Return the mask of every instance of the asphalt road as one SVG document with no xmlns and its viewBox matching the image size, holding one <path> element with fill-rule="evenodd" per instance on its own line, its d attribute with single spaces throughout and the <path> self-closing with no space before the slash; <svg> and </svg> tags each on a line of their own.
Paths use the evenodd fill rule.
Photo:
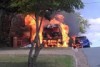
<svg viewBox="0 0 100 67">
<path fill-rule="evenodd" d="M 83 51 L 87 58 L 89 66 L 92 67 L 100 67 L 100 47 L 96 47 L 92 48 L 84 48 Z"/>
</svg>

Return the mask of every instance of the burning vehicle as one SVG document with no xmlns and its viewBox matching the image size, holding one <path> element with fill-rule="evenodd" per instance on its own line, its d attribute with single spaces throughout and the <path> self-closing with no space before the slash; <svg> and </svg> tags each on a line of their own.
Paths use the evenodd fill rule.
<svg viewBox="0 0 100 67">
<path fill-rule="evenodd" d="M 91 42 L 88 40 L 86 36 L 78 36 L 80 37 L 76 37 L 75 42 L 76 45 L 80 48 L 90 48 L 90 46 Z"/>
<path fill-rule="evenodd" d="M 71 36 L 67 35 L 69 34 L 69 26 L 63 23 L 63 18 L 65 18 L 61 15 L 56 15 L 54 18 L 49 21 L 45 19 L 43 19 L 39 33 L 40 43 L 45 45 L 43 46 L 46 47 L 71 47 L 75 46 L 76 47 L 83 48 L 90 47 L 90 43 L 91 44 L 89 40 L 88 40 L 86 36 L 82 36 L 78 37 L 77 36 L 73 37 L 75 36 Z M 12 32 L 14 34 L 10 34 L 14 36 L 11 36 L 11 41 L 12 39 L 13 45 L 11 46 L 16 47 L 23 47 L 29 45 L 33 40 L 34 42 L 34 40 L 36 33 L 36 24 L 34 15 L 27 15 L 24 20 L 26 21 L 24 22 L 23 22 L 25 26 L 25 28 L 22 27 L 22 25 L 20 25 L 20 23 L 13 25 L 12 26 L 14 27 L 10 28 L 13 29 Z M 20 27 L 21 28 L 23 29 L 21 31 Z M 21 34 L 19 37 L 20 32 Z M 17 30 L 17 34 L 16 32 Z M 16 25 L 16 28 L 15 26 Z"/>
<path fill-rule="evenodd" d="M 43 18 L 39 33 L 40 43 L 40 44 L 44 44 L 44 47 L 68 47 L 69 38 L 68 33 L 69 33 L 69 29 L 68 25 L 67 25 L 63 23 L 63 18 L 65 18 L 61 15 L 56 15 L 55 17 L 50 20 L 50 21 L 44 18 Z M 36 23 L 34 15 L 27 15 L 25 18 L 25 23 L 24 21 L 25 26 L 29 29 L 27 30 L 25 30 L 23 35 L 22 36 L 20 40 L 21 47 L 26 46 L 31 42 L 35 40 L 34 39 L 36 35 Z M 13 42 L 13 47 L 15 45 L 16 48 L 19 40 L 17 39 L 20 39 L 16 36 L 13 37 L 17 37 L 17 38 L 13 40 L 14 44 Z M 29 43 L 26 43 L 26 39 L 28 42 Z M 40 22 L 40 19 L 37 21 Z M 27 40 L 28 39 L 30 40 Z"/>
<path fill-rule="evenodd" d="M 75 48 L 90 48 L 91 43 L 86 36 L 76 36 L 72 38 L 71 37 L 69 43 L 71 44 L 68 46 Z"/>
<path fill-rule="evenodd" d="M 59 47 L 68 47 L 68 43 L 69 39 L 68 34 L 69 30 L 68 26 L 63 23 L 61 22 L 63 21 L 59 21 L 60 19 L 63 20 L 64 17 L 61 15 L 57 15 L 55 19 L 55 17 L 50 21 L 45 20 L 47 19 L 43 19 L 39 34 L 40 39 L 40 43 L 43 43 L 45 47 L 56 47 L 54 46 Z M 34 19 L 35 18 L 33 18 L 29 15 L 27 15 L 25 19 L 25 25 L 29 26 L 30 28 L 31 26 L 32 31 L 31 32 L 32 36 L 31 37 L 31 41 L 33 41 L 36 33 L 36 23 Z"/>
<path fill-rule="evenodd" d="M 58 42 L 59 44 L 63 44 L 62 36 L 61 29 L 60 25 L 56 24 L 50 24 L 46 26 L 45 25 L 42 35 L 43 33 L 43 42 L 45 46 L 48 46 L 53 47 L 57 46 Z"/>
<path fill-rule="evenodd" d="M 73 36 L 69 36 L 68 34 L 69 34 L 69 26 L 63 23 L 63 19 L 65 18 L 62 15 L 59 15 L 59 14 L 54 17 L 53 19 L 50 20 L 49 22 L 48 20 L 45 19 L 43 19 L 39 33 L 40 42 L 41 44 L 44 44 L 44 47 L 73 47 L 73 46 L 76 46 L 80 48 L 90 47 L 90 43 L 86 36 L 80 36 L 80 37 L 75 36 L 74 38 Z M 23 47 L 29 45 L 32 41 L 34 41 L 34 39 L 36 34 L 36 22 L 35 22 L 35 18 L 34 15 L 28 15 L 25 17 L 25 22 L 23 22 L 25 24 L 25 28 L 23 28 L 24 30 L 21 31 L 21 30 L 19 30 L 20 29 L 20 27 L 15 27 L 18 28 L 18 32 L 16 33 L 16 29 L 13 28 L 11 28 L 14 29 L 14 33 L 16 33 L 14 36 L 12 36 L 13 47 Z M 18 34 L 17 33 L 19 32 L 19 33 L 22 33 L 22 35 L 21 36 L 18 36 Z M 12 26 L 15 26 L 16 24 Z M 19 24 L 17 24 L 18 26 Z M 40 21 L 40 20 L 39 21 Z M 73 37 L 73 38 L 72 37 Z M 73 44 L 72 44 L 73 43 Z"/>
</svg>

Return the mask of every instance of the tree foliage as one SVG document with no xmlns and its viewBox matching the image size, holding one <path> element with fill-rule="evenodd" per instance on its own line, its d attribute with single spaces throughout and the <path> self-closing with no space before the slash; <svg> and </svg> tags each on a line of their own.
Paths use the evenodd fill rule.
<svg viewBox="0 0 100 67">
<path fill-rule="evenodd" d="M 88 19 L 83 19 L 85 18 L 81 17 L 80 22 L 80 31 L 81 33 L 85 33 L 87 28 L 90 26 L 90 25 L 87 20 Z"/>
<path fill-rule="evenodd" d="M 75 10 L 75 9 L 79 9 L 84 7 L 83 2 L 80 0 L 11 0 L 10 7 L 13 8 L 18 8 L 17 12 L 33 12 L 38 13 L 36 12 L 44 14 L 43 13 L 44 11 L 49 9 L 56 10 L 63 10 L 69 12 L 71 12 Z"/>
<path fill-rule="evenodd" d="M 85 33 L 87 28 L 89 28 L 90 24 L 89 25 L 88 20 L 83 17 L 78 13 L 75 14 L 77 15 L 79 22 L 79 24 L 80 28 L 79 26 L 80 30 L 81 33 Z"/>
</svg>

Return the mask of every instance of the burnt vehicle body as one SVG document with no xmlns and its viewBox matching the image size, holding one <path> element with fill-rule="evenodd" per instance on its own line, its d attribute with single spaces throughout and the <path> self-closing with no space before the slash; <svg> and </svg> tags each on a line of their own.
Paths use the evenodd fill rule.
<svg viewBox="0 0 100 67">
<path fill-rule="evenodd" d="M 80 48 L 90 48 L 91 43 L 86 36 L 80 36 L 75 38 L 75 42 L 76 46 L 78 46 Z"/>
<path fill-rule="evenodd" d="M 60 25 L 56 24 L 50 24 L 44 27 L 42 35 L 43 35 L 43 41 L 44 45 L 46 45 L 50 47 L 57 46 L 58 43 L 63 43 L 62 40 L 62 35 Z"/>
</svg>

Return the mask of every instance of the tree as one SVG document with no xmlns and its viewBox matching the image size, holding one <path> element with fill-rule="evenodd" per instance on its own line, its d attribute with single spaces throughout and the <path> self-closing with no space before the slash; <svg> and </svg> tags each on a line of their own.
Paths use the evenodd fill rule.
<svg viewBox="0 0 100 67">
<path fill-rule="evenodd" d="M 14 16 L 14 12 L 16 11 L 16 8 L 14 8 L 10 7 L 11 0 L 0 0 L 0 34 L 1 38 L 0 36 L 0 42 L 2 45 L 3 46 L 7 46 L 11 45 L 9 36 L 11 24 L 12 17 Z"/>
<path fill-rule="evenodd" d="M 9 42 L 7 42 L 8 40 L 9 33 L 8 35 L 9 32 L 9 30 L 11 19 L 11 14 L 10 16 L 9 12 L 5 11 L 4 9 L 0 9 L 0 41 L 1 47 L 4 46 L 8 46 L 8 45 Z"/>
<path fill-rule="evenodd" d="M 85 33 L 87 28 L 89 28 L 90 24 L 89 25 L 88 20 L 83 17 L 78 13 L 76 13 L 77 17 L 78 17 L 79 23 L 80 33 Z"/>
<path fill-rule="evenodd" d="M 35 14 L 36 28 L 36 35 L 34 40 L 31 44 L 32 47 L 30 48 L 28 64 L 28 67 L 33 67 L 35 65 L 36 61 L 37 58 L 42 46 L 42 44 L 40 44 L 39 32 L 42 22 L 42 20 L 45 16 L 46 19 L 50 20 L 50 16 L 47 15 L 51 15 L 53 11 L 59 11 L 63 10 L 69 12 L 74 12 L 76 8 L 77 9 L 80 9 L 84 7 L 83 2 L 80 0 L 11 0 L 10 3 L 9 7 L 8 5 L 9 9 L 10 10 L 11 10 L 16 13 L 34 13 Z M 35 49 L 34 55 L 32 55 L 33 50 L 33 46 L 35 43 L 35 46 L 36 44 Z M 39 16 L 43 17 L 41 18 L 40 25 L 39 22 L 38 20 L 39 20 Z"/>
</svg>

